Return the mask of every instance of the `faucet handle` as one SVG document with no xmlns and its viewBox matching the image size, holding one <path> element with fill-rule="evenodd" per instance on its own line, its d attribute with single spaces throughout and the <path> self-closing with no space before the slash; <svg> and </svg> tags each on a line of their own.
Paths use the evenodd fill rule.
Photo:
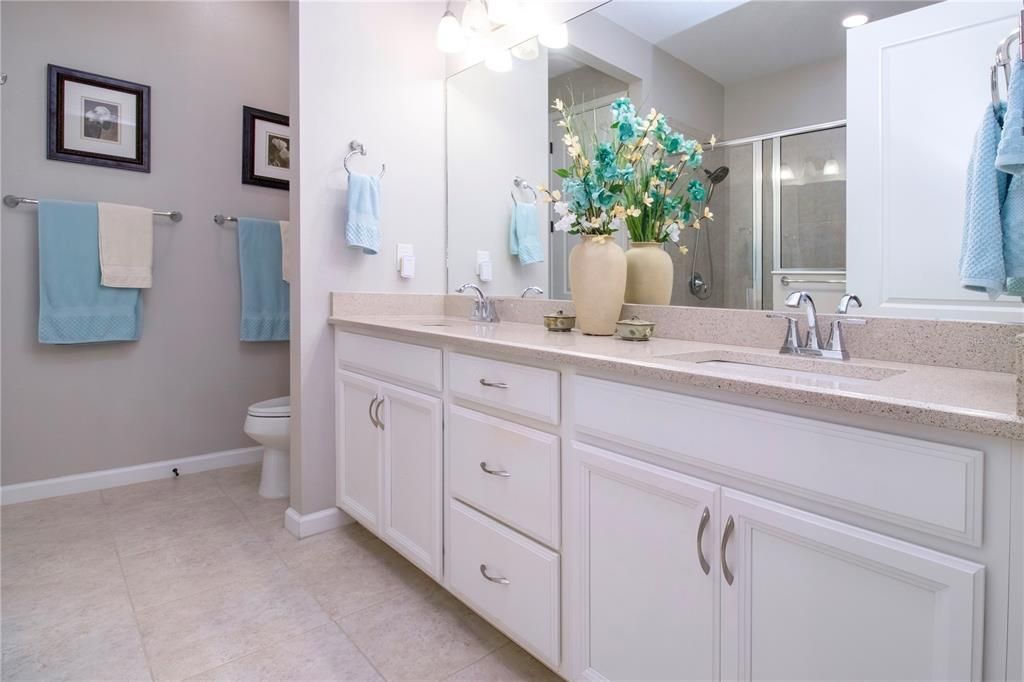
<svg viewBox="0 0 1024 682">
<path fill-rule="evenodd" d="M 798 316 L 771 312 L 766 314 L 766 318 L 779 319 L 785 319 L 788 323 L 786 337 L 780 351 L 781 354 L 796 354 L 801 346 L 799 341 Z"/>
<path fill-rule="evenodd" d="M 843 333 L 843 327 L 847 325 L 863 325 L 867 324 L 867 320 L 862 318 L 847 318 L 843 317 L 838 319 L 833 320 L 831 324 L 830 335 L 825 348 L 829 351 L 838 354 L 842 360 L 848 360 L 850 356 L 846 348 Z"/>
</svg>

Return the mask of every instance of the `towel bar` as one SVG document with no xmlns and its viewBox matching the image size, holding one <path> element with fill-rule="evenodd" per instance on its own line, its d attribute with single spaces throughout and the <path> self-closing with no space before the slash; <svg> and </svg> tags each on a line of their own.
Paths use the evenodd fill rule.
<svg viewBox="0 0 1024 682">
<path fill-rule="evenodd" d="M 213 222 L 220 226 L 224 226 L 226 222 L 238 222 L 238 217 L 228 215 L 218 214 L 213 215 Z"/>
<path fill-rule="evenodd" d="M 3 197 L 3 204 L 10 208 L 15 208 L 22 204 L 39 205 L 39 200 L 25 197 L 21 197 L 13 195 L 7 195 Z M 154 215 L 168 218 L 173 222 L 180 222 L 184 215 L 178 211 L 153 211 Z"/>
</svg>

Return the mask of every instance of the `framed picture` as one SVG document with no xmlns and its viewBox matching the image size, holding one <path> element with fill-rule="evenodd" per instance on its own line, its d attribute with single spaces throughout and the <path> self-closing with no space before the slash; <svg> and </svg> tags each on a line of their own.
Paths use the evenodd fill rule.
<svg viewBox="0 0 1024 682">
<path fill-rule="evenodd" d="M 243 110 L 243 144 L 242 183 L 288 190 L 291 175 L 290 160 L 290 140 L 289 117 L 256 108 L 245 106 Z"/>
<path fill-rule="evenodd" d="M 150 86 L 49 64 L 48 69 L 48 114 L 47 159 L 95 165 L 150 173 Z"/>
</svg>

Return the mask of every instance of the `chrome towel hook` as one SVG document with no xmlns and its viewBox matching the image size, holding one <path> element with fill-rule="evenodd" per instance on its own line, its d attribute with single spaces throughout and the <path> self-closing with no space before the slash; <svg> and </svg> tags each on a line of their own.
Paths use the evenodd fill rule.
<svg viewBox="0 0 1024 682">
<path fill-rule="evenodd" d="M 536 189 L 520 176 L 515 176 L 513 179 L 513 183 L 514 189 L 509 192 L 514 203 L 518 203 L 515 193 L 515 189 L 523 190 L 527 190 L 531 192 L 533 197 L 533 202 L 536 203 L 539 197 Z"/>
<path fill-rule="evenodd" d="M 351 156 L 358 154 L 366 157 L 367 153 L 363 144 L 356 140 L 352 140 L 350 143 L 350 152 L 346 154 L 343 161 L 343 165 L 347 173 L 351 174 L 352 171 L 348 168 L 348 163 Z M 382 163 L 380 173 L 378 178 L 382 178 L 385 175 L 386 165 Z"/>
</svg>

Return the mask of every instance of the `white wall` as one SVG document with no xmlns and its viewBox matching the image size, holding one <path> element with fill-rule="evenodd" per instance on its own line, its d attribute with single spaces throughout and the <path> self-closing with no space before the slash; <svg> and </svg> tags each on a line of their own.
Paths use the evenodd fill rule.
<svg viewBox="0 0 1024 682">
<path fill-rule="evenodd" d="M 727 85 L 725 89 L 724 128 L 719 137 L 723 139 L 736 139 L 838 120 L 846 118 L 846 58 L 841 58 L 805 65 L 743 82 Z"/>
<path fill-rule="evenodd" d="M 479 64 L 447 80 L 448 200 L 448 288 L 450 292 L 465 282 L 475 283 L 490 295 L 516 295 L 529 285 L 548 289 L 548 261 L 521 266 L 517 256 L 510 255 L 508 235 L 513 203 L 510 195 L 514 175 L 522 176 L 533 186 L 547 184 L 549 152 L 547 50 L 543 48 L 538 59 L 516 62 L 512 72 L 496 73 Z M 537 200 L 537 222 L 533 227 L 546 255 L 548 243 L 548 204 Z M 493 280 L 488 283 L 481 282 L 475 272 L 477 250 L 489 251 L 493 266 Z M 529 201 L 530 193 L 516 190 L 520 200 Z"/>
<path fill-rule="evenodd" d="M 299 127 L 298 186 L 292 197 L 292 217 L 300 224 L 298 249 L 299 285 L 292 290 L 293 353 L 292 358 L 293 439 L 292 444 L 292 506 L 303 514 L 334 507 L 334 456 L 333 337 L 327 321 L 330 291 L 443 292 L 445 283 L 444 186 L 444 55 L 434 47 L 435 27 L 444 10 L 443 3 L 292 2 L 292 122 Z M 353 167 L 370 172 L 386 162 L 388 169 L 381 186 L 381 254 L 367 257 L 344 243 L 346 175 L 341 164 L 352 138 L 364 142 L 369 156 L 353 158 Z M 399 242 L 414 244 L 417 260 L 416 279 L 400 280 L 395 267 L 395 245 Z"/>
<path fill-rule="evenodd" d="M 3 484 L 7 484 L 139 464 L 254 445 L 242 432 L 246 409 L 253 402 L 286 394 L 288 387 L 288 343 L 240 343 L 239 271 L 235 230 L 216 227 L 210 217 L 216 212 L 273 218 L 288 216 L 288 192 L 241 184 L 242 106 L 248 105 L 288 114 L 288 4 L 279 2 L 2 2 L 3 19 L 2 60 L 9 79 L 3 90 L 3 193 L 87 201 L 101 200 L 183 211 L 180 224 L 157 218 L 154 230 L 154 286 L 143 293 L 144 319 L 141 340 L 130 343 L 48 346 L 37 343 L 38 296 L 37 211 L 32 207 L 2 208 Z M 147 84 L 152 88 L 151 135 L 152 173 L 133 172 L 46 159 L 46 65 L 50 63 Z"/>
</svg>

